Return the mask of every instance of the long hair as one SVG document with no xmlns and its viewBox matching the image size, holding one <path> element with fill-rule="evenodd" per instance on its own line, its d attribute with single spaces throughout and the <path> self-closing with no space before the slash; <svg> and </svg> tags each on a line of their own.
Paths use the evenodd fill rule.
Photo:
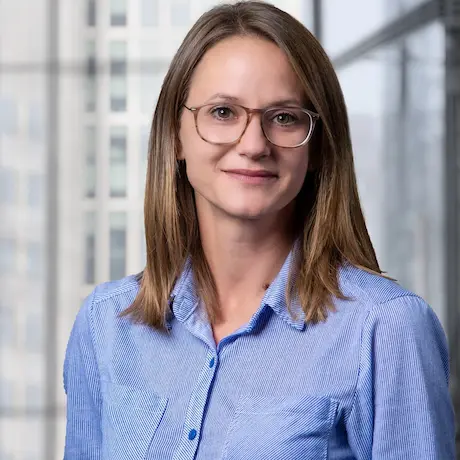
<svg viewBox="0 0 460 460">
<path fill-rule="evenodd" d="M 211 320 L 218 317 L 218 298 L 215 283 L 201 246 L 193 190 L 187 178 L 185 166 L 176 160 L 180 148 L 179 133 L 181 110 L 187 98 L 192 74 L 206 51 L 224 39 L 234 36 L 255 36 L 264 38 L 274 43 L 285 53 L 303 88 L 311 109 L 320 115 L 309 151 L 313 169 L 308 172 L 301 190 L 296 199 L 296 221 L 300 223 L 298 236 L 299 248 L 296 264 L 296 275 L 287 291 L 288 301 L 294 293 L 306 315 L 306 321 L 317 322 L 325 320 L 329 309 L 333 309 L 333 297 L 344 298 L 339 288 L 338 269 L 345 262 L 375 273 L 381 273 L 363 216 L 357 188 L 346 106 L 336 74 L 329 59 L 315 37 L 296 19 L 270 4 L 256 1 L 245 1 L 215 7 L 201 16 L 188 33 L 173 59 L 164 80 L 158 100 L 151 127 L 144 210 L 147 257 L 145 270 L 139 275 L 140 288 L 135 301 L 123 314 L 130 315 L 134 320 L 164 330 L 169 309 L 169 299 L 176 280 L 183 270 L 187 258 L 191 258 L 197 293 L 204 302 Z"/>
</svg>

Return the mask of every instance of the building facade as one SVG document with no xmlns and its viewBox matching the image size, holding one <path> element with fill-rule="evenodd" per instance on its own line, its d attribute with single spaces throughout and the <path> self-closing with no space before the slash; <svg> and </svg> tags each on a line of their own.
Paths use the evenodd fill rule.
<svg viewBox="0 0 460 460">
<path fill-rule="evenodd" d="M 0 452 L 0 460 L 46 460 L 62 458 L 65 427 L 65 400 L 62 388 L 62 365 L 69 332 L 80 304 L 96 284 L 142 270 L 146 258 L 143 226 L 143 202 L 149 129 L 157 97 L 170 60 L 191 24 L 216 0 L 33 0 L 3 0 L 0 4 Z M 460 294 L 457 283 L 460 278 L 459 177 L 460 134 L 459 5 L 454 0 L 377 0 L 277 0 L 271 2 L 298 18 L 319 37 L 336 67 L 348 105 L 359 186 L 367 221 L 383 269 L 405 286 L 426 298 L 436 311 L 448 333 L 452 359 L 452 392 L 458 406 L 458 350 Z"/>
</svg>

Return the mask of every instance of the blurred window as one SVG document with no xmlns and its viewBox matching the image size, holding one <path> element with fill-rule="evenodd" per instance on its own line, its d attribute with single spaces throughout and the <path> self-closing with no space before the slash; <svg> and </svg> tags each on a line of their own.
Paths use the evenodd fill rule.
<svg viewBox="0 0 460 460">
<path fill-rule="evenodd" d="M 44 185 L 43 176 L 37 173 L 33 173 L 28 176 L 27 191 L 28 203 L 29 207 L 34 208 L 39 208 L 43 203 L 43 194 L 44 190 L 43 189 Z"/>
<path fill-rule="evenodd" d="M 85 168 L 84 172 L 85 178 L 85 189 L 84 193 L 85 197 L 90 198 L 95 197 L 96 193 L 96 179 L 97 175 L 96 154 L 96 130 L 95 126 L 87 126 L 85 139 L 86 145 L 85 149 L 86 153 L 85 158 Z"/>
<path fill-rule="evenodd" d="M 149 72 L 141 74 L 140 85 L 140 108 L 142 113 L 151 115 L 154 112 L 161 86 L 162 79 L 162 75 L 156 75 Z"/>
<path fill-rule="evenodd" d="M 14 319 L 14 313 L 13 309 L 5 304 L 0 303 L 0 344 L 7 346 L 13 346 L 15 341 L 16 333 L 16 325 Z M 0 378 L 1 381 L 1 375 Z"/>
<path fill-rule="evenodd" d="M 44 139 L 44 114 L 40 105 L 36 103 L 32 103 L 29 107 L 29 135 L 30 139 L 37 141 Z"/>
<path fill-rule="evenodd" d="M 42 245 L 38 242 L 30 241 L 27 245 L 27 271 L 30 276 L 37 277 L 43 274 L 43 269 Z"/>
<path fill-rule="evenodd" d="M 159 25 L 158 17 L 159 15 L 159 9 L 158 0 L 140 0 L 140 18 L 142 26 L 147 27 L 154 27 Z"/>
<path fill-rule="evenodd" d="M 35 310 L 32 312 L 28 312 L 25 323 L 25 342 L 27 351 L 31 353 L 35 353 L 39 354 L 43 352 L 43 346 L 44 328 L 43 315 L 39 313 Z"/>
<path fill-rule="evenodd" d="M 171 22 L 172 26 L 179 27 L 185 27 L 189 25 L 191 21 L 190 2 L 189 0 L 172 0 L 170 4 L 171 6 Z"/>
<path fill-rule="evenodd" d="M 86 108 L 85 106 L 87 112 L 94 112 L 96 108 L 97 91 L 96 82 L 96 46 L 94 40 L 88 40 L 86 46 L 87 59 L 86 70 Z"/>
<path fill-rule="evenodd" d="M 127 157 L 126 153 L 127 149 L 127 131 L 125 126 L 114 126 L 110 128 L 110 197 L 126 197 L 127 163 Z"/>
<path fill-rule="evenodd" d="M 27 383 L 25 390 L 25 402 L 27 410 L 35 410 L 42 409 L 44 405 L 44 388 L 40 385 L 36 383 Z"/>
<path fill-rule="evenodd" d="M 16 203 L 17 199 L 17 173 L 14 169 L 0 168 L 0 203 L 12 205 Z"/>
<path fill-rule="evenodd" d="M 332 56 L 336 56 L 378 30 L 409 11 L 409 10 L 422 2 L 422 0 L 349 0 L 345 1 L 341 0 L 323 0 L 323 44 L 327 52 Z"/>
<path fill-rule="evenodd" d="M 95 257 L 96 253 L 96 215 L 95 211 L 90 211 L 85 213 L 85 218 L 84 255 L 84 282 L 87 284 L 95 284 L 95 269 L 96 261 Z"/>
<path fill-rule="evenodd" d="M 122 212 L 112 212 L 110 215 L 110 279 L 113 280 L 123 278 L 126 273 L 126 240 L 127 236 L 126 223 L 126 213 Z"/>
<path fill-rule="evenodd" d="M 127 4 L 126 0 L 110 0 L 110 22 L 111 26 L 126 26 L 127 22 Z"/>
<path fill-rule="evenodd" d="M 12 274 L 16 272 L 17 262 L 17 250 L 16 241 L 11 238 L 0 238 L 0 273 L 6 273 Z"/>
<path fill-rule="evenodd" d="M 111 90 L 110 107 L 112 112 L 122 112 L 126 111 L 127 103 L 127 84 L 125 76 L 117 76 L 112 78 L 111 85 Z"/>
<path fill-rule="evenodd" d="M 339 75 L 347 106 L 350 123 L 358 184 L 368 227 L 382 268 L 406 288 L 417 293 L 434 306 L 437 315 L 443 323 L 445 301 L 443 247 L 444 222 L 443 213 L 443 148 L 445 141 L 444 115 L 445 111 L 445 33 L 442 23 L 435 22 L 369 54 L 340 70 Z"/>
<path fill-rule="evenodd" d="M 0 96 L 0 135 L 2 134 L 12 136 L 16 134 L 18 121 L 17 105 L 13 99 L 4 96 Z"/>
<path fill-rule="evenodd" d="M 127 103 L 127 76 L 126 78 L 127 68 L 126 55 L 127 53 L 126 42 L 122 41 L 114 41 L 110 43 L 110 72 L 111 76 L 110 97 L 110 103 L 111 111 L 116 112 L 126 111 Z"/>
<path fill-rule="evenodd" d="M 87 3 L 87 25 L 91 27 L 96 25 L 96 0 L 88 0 Z"/>
<path fill-rule="evenodd" d="M 14 387 L 12 381 L 4 377 L 0 377 L 0 408 L 8 408 L 12 407 L 13 403 L 14 395 Z M 3 456 L 2 459 L 3 460 Z"/>
</svg>

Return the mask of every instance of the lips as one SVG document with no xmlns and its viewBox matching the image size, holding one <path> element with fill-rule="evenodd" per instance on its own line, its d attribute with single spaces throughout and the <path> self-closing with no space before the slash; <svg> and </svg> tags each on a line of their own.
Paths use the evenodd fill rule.
<svg viewBox="0 0 460 460">
<path fill-rule="evenodd" d="M 237 169 L 233 169 L 231 170 L 226 170 L 225 172 L 232 174 L 243 176 L 251 177 L 258 178 L 256 177 L 264 178 L 277 177 L 277 174 L 274 173 L 266 170 L 259 170 Z"/>
<path fill-rule="evenodd" d="M 223 172 L 232 179 L 235 180 L 241 184 L 245 184 L 251 186 L 261 186 L 268 185 L 272 183 L 278 179 L 278 175 L 270 171 L 266 170 L 233 169 L 231 170 L 226 170 Z"/>
</svg>

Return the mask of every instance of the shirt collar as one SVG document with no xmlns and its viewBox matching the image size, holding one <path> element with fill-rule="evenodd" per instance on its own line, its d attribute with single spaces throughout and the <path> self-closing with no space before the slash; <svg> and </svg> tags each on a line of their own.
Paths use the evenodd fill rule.
<svg viewBox="0 0 460 460">
<path fill-rule="evenodd" d="M 262 301 L 262 305 L 267 305 L 283 320 L 288 324 L 296 329 L 301 330 L 305 329 L 305 314 L 302 308 L 295 292 L 292 293 L 290 304 L 290 308 L 288 307 L 286 296 L 288 285 L 294 285 L 297 272 L 297 268 L 296 264 L 300 245 L 296 242 L 287 257 L 281 269 L 276 277 L 267 290 Z"/>
<path fill-rule="evenodd" d="M 288 255 L 280 271 L 265 293 L 261 303 L 260 310 L 266 306 L 270 307 L 282 320 L 295 329 L 302 330 L 305 328 L 305 314 L 302 309 L 297 297 L 294 293 L 291 299 L 291 304 L 289 310 L 286 300 L 286 289 L 289 281 L 294 282 L 296 274 L 296 260 L 299 248 L 296 242 Z M 170 301 L 171 314 L 166 323 L 170 329 L 170 320 L 172 316 L 182 322 L 186 321 L 195 310 L 199 304 L 199 298 L 196 293 L 194 277 L 190 258 L 187 258 L 183 271 L 177 280 L 171 294 Z"/>
</svg>

